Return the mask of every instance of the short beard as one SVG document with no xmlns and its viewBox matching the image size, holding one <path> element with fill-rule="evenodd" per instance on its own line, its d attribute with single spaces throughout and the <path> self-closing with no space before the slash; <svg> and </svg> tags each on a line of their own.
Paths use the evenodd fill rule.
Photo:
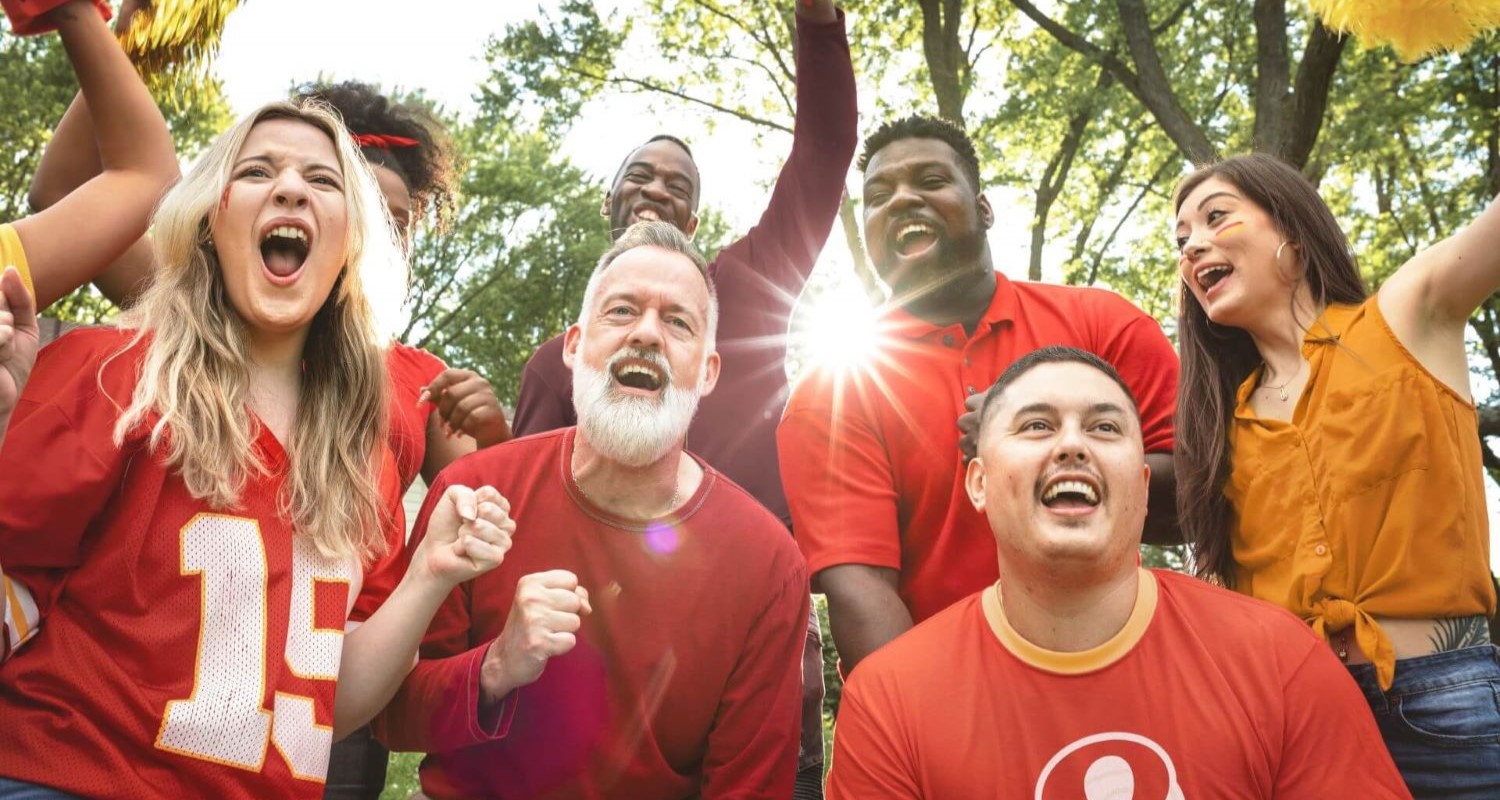
<svg viewBox="0 0 1500 800">
<path fill-rule="evenodd" d="M 664 358 L 651 351 L 623 349 L 610 358 L 604 371 L 594 369 L 580 360 L 576 361 L 573 370 L 573 398 L 580 432 L 589 445 L 610 460 L 632 467 L 643 467 L 659 460 L 681 445 L 697 408 L 700 395 L 696 388 L 684 388 L 674 382 Z M 613 365 L 625 357 L 641 358 L 657 364 L 667 375 L 667 384 L 659 399 L 618 394 L 613 376 Z"/>
</svg>

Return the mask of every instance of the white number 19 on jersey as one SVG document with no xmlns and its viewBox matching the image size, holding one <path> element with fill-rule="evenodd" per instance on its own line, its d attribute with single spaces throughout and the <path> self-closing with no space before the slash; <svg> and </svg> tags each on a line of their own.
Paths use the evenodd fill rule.
<svg viewBox="0 0 1500 800">
<path fill-rule="evenodd" d="M 167 704 L 155 746 L 179 754 L 254 771 L 261 771 L 269 743 L 275 745 L 296 778 L 324 782 L 333 727 L 316 724 L 314 699 L 277 691 L 271 711 L 264 708 L 267 670 L 267 560 L 259 526 L 255 519 L 200 513 L 181 530 L 181 573 L 200 576 L 202 584 L 201 626 L 191 696 Z M 337 681 L 343 638 L 343 629 L 317 629 L 314 614 L 315 582 L 349 582 L 352 600 L 358 568 L 353 559 L 326 558 L 302 537 L 294 537 L 292 588 L 285 654 L 288 669 L 303 679 Z"/>
</svg>

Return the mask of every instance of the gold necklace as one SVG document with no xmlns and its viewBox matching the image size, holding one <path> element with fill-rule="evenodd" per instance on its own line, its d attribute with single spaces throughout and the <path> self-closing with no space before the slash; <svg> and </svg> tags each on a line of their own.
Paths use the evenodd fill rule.
<svg viewBox="0 0 1500 800">
<path fill-rule="evenodd" d="M 674 493 L 666 509 L 659 515 L 653 515 L 653 518 L 663 517 L 671 513 L 678 505 L 680 497 L 680 492 L 681 484 L 679 479 L 674 486 Z M 591 503 L 603 509 L 604 506 L 588 494 L 583 488 L 575 473 L 570 470 L 570 476 L 578 493 Z"/>
<path fill-rule="evenodd" d="M 1266 384 L 1264 381 L 1266 370 L 1270 368 L 1263 361 L 1262 368 L 1262 376 L 1261 389 L 1266 390 L 1275 391 L 1281 402 L 1286 402 L 1290 399 L 1286 388 L 1290 383 L 1295 381 L 1301 374 L 1305 364 L 1300 365 L 1294 374 L 1280 385 L 1278 386 Z"/>
</svg>

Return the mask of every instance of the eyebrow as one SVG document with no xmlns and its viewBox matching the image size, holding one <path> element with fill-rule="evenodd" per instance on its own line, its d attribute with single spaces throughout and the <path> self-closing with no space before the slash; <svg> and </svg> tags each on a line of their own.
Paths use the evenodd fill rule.
<svg viewBox="0 0 1500 800">
<path fill-rule="evenodd" d="M 639 296 L 628 292 L 614 292 L 603 297 L 596 312 L 601 311 L 612 301 L 622 300 L 639 306 L 642 302 Z M 666 313 L 676 313 L 690 315 L 696 323 L 703 316 L 696 310 L 680 303 L 667 303 L 662 310 Z"/>
<path fill-rule="evenodd" d="M 1109 414 L 1125 414 L 1125 409 L 1117 403 L 1105 401 L 1092 404 L 1087 408 L 1087 415 L 1094 416 Z M 1055 414 L 1059 410 L 1053 404 L 1042 402 L 1035 402 L 1022 407 L 1015 412 L 1014 417 L 1020 417 L 1035 413 L 1044 413 Z"/>
<path fill-rule="evenodd" d="M 274 166 L 275 162 L 269 155 L 252 155 L 239 160 L 233 165 L 236 169 L 248 162 L 259 162 Z M 342 175 L 341 171 L 335 167 L 318 161 L 305 163 L 304 169 L 309 170 L 322 169 L 338 175 Z"/>
<path fill-rule="evenodd" d="M 936 158 L 903 164 L 896 164 L 888 166 L 884 166 L 867 176 L 864 182 L 866 186 L 884 177 L 889 174 L 903 172 L 919 172 L 925 169 L 940 168 L 950 172 L 953 172 L 953 165 L 945 161 Z"/>
<path fill-rule="evenodd" d="M 692 175 L 686 171 L 674 169 L 668 166 L 659 165 L 645 160 L 636 160 L 628 163 L 622 172 L 626 172 L 638 168 L 644 168 L 654 173 L 659 173 L 665 175 L 670 179 L 677 178 L 693 181 Z"/>
<path fill-rule="evenodd" d="M 1238 196 L 1228 191 L 1218 191 L 1204 198 L 1197 206 L 1197 210 L 1201 211 L 1205 205 L 1207 205 L 1209 201 L 1219 197 L 1228 197 L 1232 199 L 1239 199 Z"/>
</svg>

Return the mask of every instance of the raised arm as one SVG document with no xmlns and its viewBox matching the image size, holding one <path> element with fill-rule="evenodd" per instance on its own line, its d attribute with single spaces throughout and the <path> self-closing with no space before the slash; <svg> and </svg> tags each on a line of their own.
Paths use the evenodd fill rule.
<svg viewBox="0 0 1500 800">
<path fill-rule="evenodd" d="M 31 267 L 38 308 L 44 308 L 100 274 L 146 233 L 150 216 L 165 190 L 180 176 L 176 155 L 161 113 L 108 28 L 90 3 L 76 0 L 51 12 L 92 114 L 92 130 L 102 171 L 36 214 L 14 223 Z"/>
<path fill-rule="evenodd" d="M 1471 224 L 1454 234 L 1415 255 L 1380 287 L 1378 303 L 1393 333 L 1429 371 L 1465 395 L 1469 392 L 1464 334 L 1466 321 L 1476 308 L 1500 287 L 1500 198 L 1496 198 Z"/>
<path fill-rule="evenodd" d="M 797 299 L 830 233 L 843 200 L 845 180 L 857 143 L 857 111 L 854 75 L 842 18 L 831 0 L 796 0 L 796 105 L 792 148 L 779 174 L 764 213 L 752 231 L 726 249 L 717 260 L 715 278 L 723 305 L 721 330 L 735 330 L 736 278 L 765 282 L 788 311 Z M 778 335 L 785 333 L 786 315 L 760 314 L 779 328 Z M 745 275 L 727 274 L 740 267 L 748 267 Z"/>
</svg>

